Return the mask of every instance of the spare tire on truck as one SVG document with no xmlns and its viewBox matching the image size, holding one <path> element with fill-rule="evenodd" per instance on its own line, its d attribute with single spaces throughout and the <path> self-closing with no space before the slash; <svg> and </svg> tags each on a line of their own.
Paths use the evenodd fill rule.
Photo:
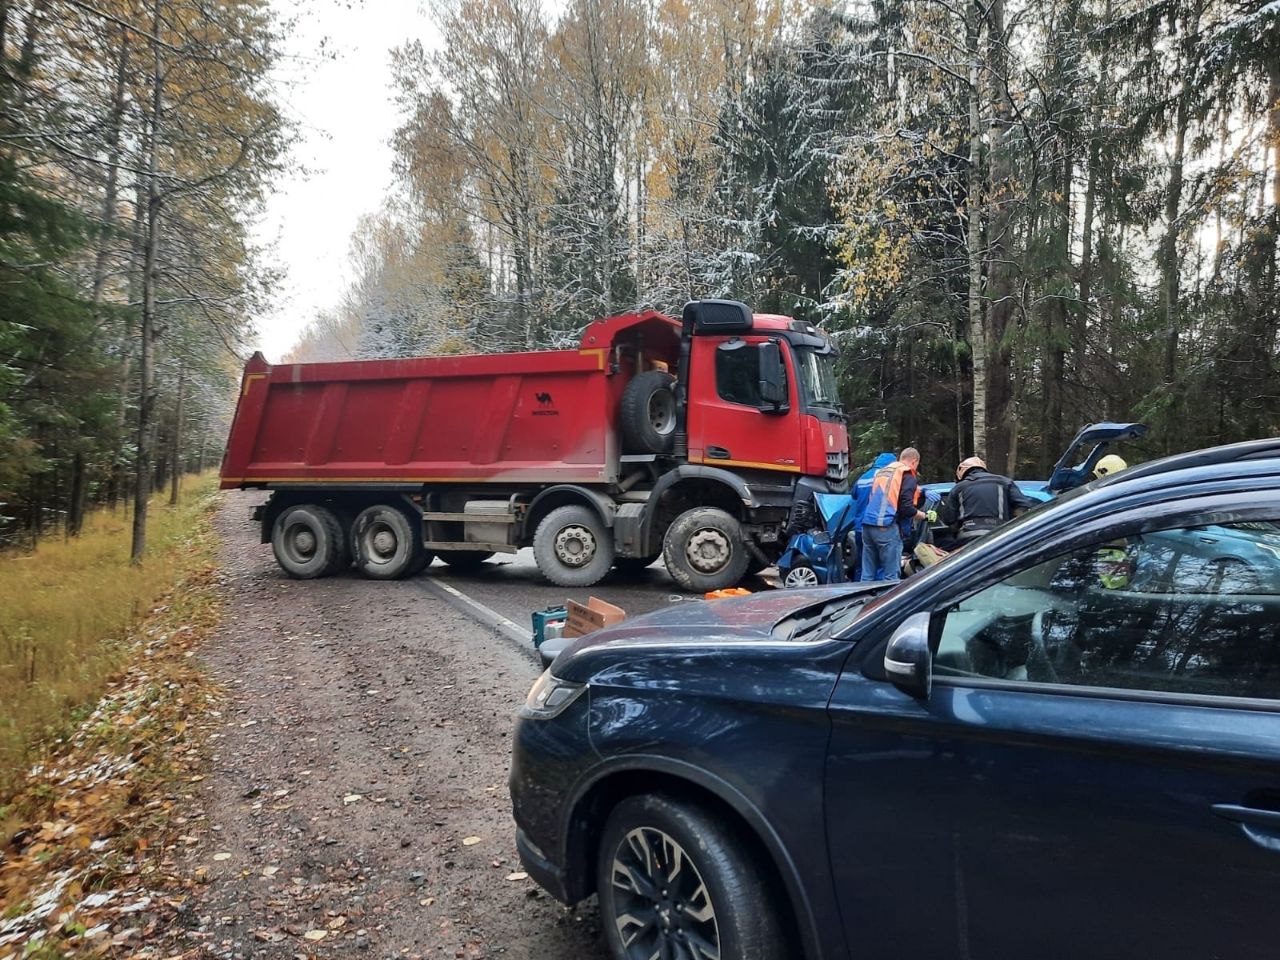
<svg viewBox="0 0 1280 960">
<path fill-rule="evenodd" d="M 315 504 L 303 504 L 290 507 L 282 511 L 273 523 L 271 539 L 273 551 L 278 564 L 289 576 L 300 579 L 311 579 L 335 573 L 346 565 L 348 557 L 344 527 L 329 508 Z"/>
<path fill-rule="evenodd" d="M 620 404 L 619 419 L 625 453 L 634 454 L 661 454 L 669 452 L 672 448 L 676 424 L 675 377 L 664 371 L 654 370 L 642 373 L 633 378 L 624 389 Z"/>
<path fill-rule="evenodd" d="M 352 528 L 351 537 L 356 568 L 366 577 L 383 580 L 396 579 L 418 573 L 430 562 L 430 554 L 423 548 L 419 522 L 405 511 L 394 505 L 378 504 L 364 509 L 356 518 Z"/>
</svg>

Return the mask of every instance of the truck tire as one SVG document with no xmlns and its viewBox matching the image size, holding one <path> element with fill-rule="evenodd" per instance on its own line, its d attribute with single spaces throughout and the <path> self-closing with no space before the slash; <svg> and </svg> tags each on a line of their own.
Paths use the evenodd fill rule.
<svg viewBox="0 0 1280 960">
<path fill-rule="evenodd" d="M 554 509 L 539 523 L 533 539 L 534 556 L 539 570 L 550 583 L 566 587 L 583 587 L 595 584 L 608 573 L 614 562 L 614 546 L 612 532 L 592 508 L 575 504 Z"/>
<path fill-rule="evenodd" d="M 736 585 L 744 577 L 750 559 L 739 522 L 726 511 L 711 507 L 698 507 L 680 514 L 667 530 L 663 544 L 663 554 L 666 567 L 674 580 L 687 591 L 703 593 Z"/>
<path fill-rule="evenodd" d="M 403 510 L 389 504 L 378 504 L 365 509 L 356 517 L 351 534 L 356 567 L 365 576 L 372 579 L 387 580 L 396 579 L 419 572 L 425 567 L 426 551 L 413 521 Z"/>
<path fill-rule="evenodd" d="M 278 564 L 291 578 L 310 579 L 329 575 L 343 568 L 348 555 L 343 527 L 330 509 L 314 504 L 305 504 L 287 508 L 278 516 L 273 526 L 271 539 L 274 554 Z"/>
<path fill-rule="evenodd" d="M 449 566 L 459 571 L 472 571 L 478 569 L 485 561 L 493 556 L 493 552 L 458 550 L 441 550 L 436 555 Z"/>
<path fill-rule="evenodd" d="M 676 405 L 673 385 L 676 378 L 664 371 L 654 370 L 639 374 L 628 383 L 623 392 L 620 405 L 619 420 L 625 452 L 636 454 L 661 454 L 671 451 L 676 425 Z"/>
</svg>

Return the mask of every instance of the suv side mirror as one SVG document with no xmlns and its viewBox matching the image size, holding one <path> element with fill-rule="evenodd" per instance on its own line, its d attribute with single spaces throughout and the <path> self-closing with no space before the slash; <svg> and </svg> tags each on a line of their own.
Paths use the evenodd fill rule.
<svg viewBox="0 0 1280 960">
<path fill-rule="evenodd" d="M 782 413 L 788 409 L 788 392 L 786 370 L 779 341 L 771 340 L 759 345 L 759 393 L 763 403 L 771 405 L 772 409 L 765 412 Z"/>
<path fill-rule="evenodd" d="M 556 637 L 544 641 L 537 649 L 539 660 L 544 669 L 550 667 L 560 652 L 566 648 L 573 642 L 571 638 Z"/>
<path fill-rule="evenodd" d="M 932 668 L 932 654 L 930 648 L 930 631 L 931 615 L 927 612 L 920 612 L 911 615 L 896 629 L 887 646 L 884 657 L 884 667 L 889 680 L 902 691 L 919 699 L 928 699 L 931 690 Z"/>
</svg>

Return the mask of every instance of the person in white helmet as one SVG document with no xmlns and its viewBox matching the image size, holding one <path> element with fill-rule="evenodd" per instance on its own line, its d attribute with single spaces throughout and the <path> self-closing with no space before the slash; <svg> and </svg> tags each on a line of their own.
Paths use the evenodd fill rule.
<svg viewBox="0 0 1280 960">
<path fill-rule="evenodd" d="M 1101 458 L 1095 466 L 1093 470 L 1093 476 L 1099 479 L 1110 476 L 1127 469 L 1128 465 L 1124 459 L 1112 453 Z"/>
<path fill-rule="evenodd" d="M 1021 512 L 1031 508 L 1034 504 L 1010 478 L 987 471 L 985 461 L 975 456 L 963 460 L 956 469 L 957 483 L 942 501 L 938 511 L 941 521 L 951 528 L 959 545 L 986 535 Z"/>
</svg>

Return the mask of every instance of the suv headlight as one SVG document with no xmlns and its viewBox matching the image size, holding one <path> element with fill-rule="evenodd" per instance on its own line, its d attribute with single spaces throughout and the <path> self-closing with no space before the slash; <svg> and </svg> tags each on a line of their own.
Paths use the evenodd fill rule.
<svg viewBox="0 0 1280 960">
<path fill-rule="evenodd" d="M 530 690 L 525 703 L 520 712 L 521 716 L 532 719 L 550 719 L 560 714 L 586 691 L 587 685 L 563 680 L 553 676 L 549 668 L 541 674 Z"/>
</svg>

